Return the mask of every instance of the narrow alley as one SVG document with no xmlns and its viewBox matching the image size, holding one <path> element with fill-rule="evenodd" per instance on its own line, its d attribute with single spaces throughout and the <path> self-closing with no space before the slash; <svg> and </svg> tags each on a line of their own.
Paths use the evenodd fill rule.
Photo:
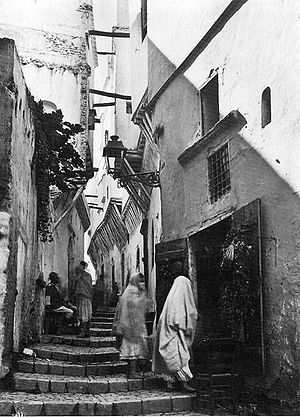
<svg viewBox="0 0 300 417">
<path fill-rule="evenodd" d="M 299 142 L 300 0 L 283 0 L 0 0 L 0 415 L 28 416 L 33 415 L 298 415 L 300 408 L 300 150 Z"/>
</svg>

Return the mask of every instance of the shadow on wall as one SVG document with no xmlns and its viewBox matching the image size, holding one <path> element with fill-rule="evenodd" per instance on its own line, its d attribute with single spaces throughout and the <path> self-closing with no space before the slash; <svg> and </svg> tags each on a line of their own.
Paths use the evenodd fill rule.
<svg viewBox="0 0 300 417">
<path fill-rule="evenodd" d="M 299 367 L 298 363 L 299 351 L 298 347 L 300 314 L 300 266 L 299 252 L 300 244 L 300 201 L 298 192 L 290 186 L 288 176 L 289 168 L 283 166 L 287 158 L 276 154 L 276 143 L 262 150 L 270 159 L 271 163 L 247 141 L 248 127 L 244 126 L 245 138 L 239 128 L 228 125 L 223 132 L 207 137 L 196 152 L 185 165 L 179 166 L 178 158 L 194 135 L 199 121 L 199 113 L 189 114 L 199 102 L 198 91 L 184 76 L 180 75 L 172 81 L 168 88 L 160 97 L 153 110 L 153 120 L 163 123 L 165 127 L 163 141 L 160 147 L 162 161 L 169 160 L 161 174 L 163 217 L 163 230 L 166 241 L 182 238 L 210 226 L 221 216 L 227 216 L 258 198 L 262 205 L 262 253 L 264 288 L 264 331 L 265 335 L 268 385 L 273 387 L 273 395 L 285 398 L 295 395 L 298 384 Z M 207 170 L 208 156 L 227 142 L 229 147 L 231 189 L 214 203 L 210 202 L 208 197 Z M 149 92 L 161 86 L 174 71 L 175 67 L 150 40 L 148 41 L 156 68 L 150 66 Z M 188 109 L 184 109 L 184 101 L 178 106 L 178 96 L 186 97 L 190 94 L 190 103 Z M 285 393 L 277 391 L 276 386 L 285 387 Z M 274 133 L 274 126 L 264 126 L 264 130 L 272 127 Z M 259 136 L 261 132 L 257 127 L 256 131 Z M 225 116 L 220 115 L 219 121 Z"/>
</svg>

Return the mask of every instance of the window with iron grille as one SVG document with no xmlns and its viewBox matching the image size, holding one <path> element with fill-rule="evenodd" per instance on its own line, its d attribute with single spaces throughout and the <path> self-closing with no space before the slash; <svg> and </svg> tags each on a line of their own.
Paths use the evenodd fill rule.
<svg viewBox="0 0 300 417">
<path fill-rule="evenodd" d="M 211 203 L 214 203 L 224 195 L 229 192 L 231 187 L 230 178 L 229 156 L 228 147 L 228 143 L 208 157 L 208 173 L 209 187 L 210 199 Z"/>
<path fill-rule="evenodd" d="M 141 0 L 141 29 L 142 41 L 143 41 L 147 33 L 147 0 Z"/>
</svg>

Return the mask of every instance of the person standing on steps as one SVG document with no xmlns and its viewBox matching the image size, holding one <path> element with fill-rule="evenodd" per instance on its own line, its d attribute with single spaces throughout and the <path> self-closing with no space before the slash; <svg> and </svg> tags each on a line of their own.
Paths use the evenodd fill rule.
<svg viewBox="0 0 300 417">
<path fill-rule="evenodd" d="M 182 268 L 181 263 L 176 262 L 173 267 L 173 271 L 175 279 L 167 297 L 161 314 L 158 323 L 154 338 L 152 370 L 155 373 L 162 374 L 167 383 L 167 389 L 172 390 L 195 391 L 187 384 L 193 377 L 189 367 L 190 354 L 189 350 L 192 344 L 194 338 L 198 313 L 195 304 L 190 280 L 186 277 L 178 274 L 182 273 Z"/>
<path fill-rule="evenodd" d="M 120 343 L 119 352 L 120 350 L 120 360 L 128 360 L 128 372 L 127 374 L 129 378 L 136 378 L 136 370 L 138 359 L 145 360 L 149 359 L 149 353 L 148 338 L 145 320 L 145 314 L 148 308 L 149 301 L 146 295 L 144 274 L 137 272 L 131 275 L 128 285 L 119 301 L 116 310 L 113 329 L 113 334 L 122 339 Z"/>
<path fill-rule="evenodd" d="M 80 322 L 79 333 L 77 337 L 89 337 L 90 322 L 92 317 L 92 298 L 93 294 L 92 279 L 91 275 L 86 271 L 88 265 L 85 261 L 81 261 L 77 269 L 77 273 L 74 280 L 74 290 L 73 290 L 76 300 L 77 308 L 77 312 L 78 318 Z"/>
</svg>

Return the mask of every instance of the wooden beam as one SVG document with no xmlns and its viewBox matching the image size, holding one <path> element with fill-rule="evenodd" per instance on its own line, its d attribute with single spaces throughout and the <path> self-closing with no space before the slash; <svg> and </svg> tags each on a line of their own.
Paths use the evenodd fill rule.
<svg viewBox="0 0 300 417">
<path fill-rule="evenodd" d="M 131 100 L 131 96 L 130 95 L 126 95 L 115 93 L 108 92 L 100 90 L 93 89 L 89 89 L 89 91 L 90 93 L 99 95 L 112 98 L 115 98 L 127 100 Z"/>
<path fill-rule="evenodd" d="M 107 102 L 105 103 L 97 103 L 93 104 L 93 107 L 102 107 L 115 106 L 115 102 Z M 99 122 L 100 124 L 100 119 Z"/>
<path fill-rule="evenodd" d="M 94 30 L 89 30 L 88 33 L 90 35 L 100 36 L 109 37 L 129 38 L 130 37 L 130 33 L 128 32 L 110 32 Z"/>
</svg>

